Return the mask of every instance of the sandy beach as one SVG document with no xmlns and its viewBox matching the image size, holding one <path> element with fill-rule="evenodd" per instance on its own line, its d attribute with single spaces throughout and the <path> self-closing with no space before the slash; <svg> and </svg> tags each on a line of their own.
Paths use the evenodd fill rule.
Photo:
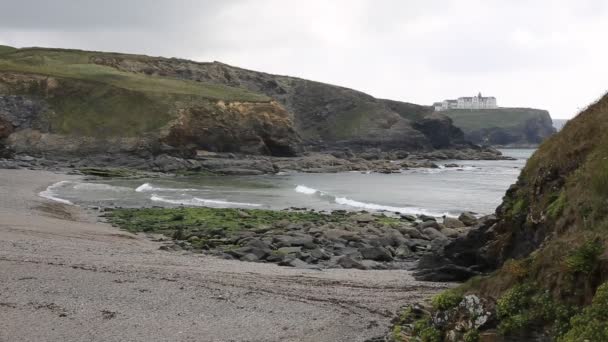
<svg viewBox="0 0 608 342">
<path fill-rule="evenodd" d="M 79 207 L 56 202 L 38 196 L 39 192 L 56 182 L 77 177 L 43 171 L 17 170 L 0 170 L 0 341 L 362 341 L 385 334 L 390 320 L 401 305 L 427 297 L 448 285 L 443 284 L 416 282 L 407 271 L 304 270 L 265 264 L 225 260 L 199 254 L 160 251 L 159 244 L 143 236 L 137 236 L 98 222 Z"/>
</svg>

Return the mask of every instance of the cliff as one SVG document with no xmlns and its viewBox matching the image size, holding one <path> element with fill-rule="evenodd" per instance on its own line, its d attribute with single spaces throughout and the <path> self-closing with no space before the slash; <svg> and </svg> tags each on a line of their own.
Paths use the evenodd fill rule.
<svg viewBox="0 0 608 342">
<path fill-rule="evenodd" d="M 478 144 L 498 146 L 526 146 L 537 145 L 557 131 L 552 125 L 552 121 L 548 111 L 544 110 L 528 108 L 499 108 L 495 109 L 468 110 L 458 109 L 444 111 L 440 112 L 453 120 L 455 125 L 463 130 L 467 139 L 474 143 Z"/>
<path fill-rule="evenodd" d="M 413 104 L 379 99 L 355 90 L 287 76 L 280 76 L 242 69 L 216 62 L 202 63 L 178 59 L 90 51 L 36 48 L 18 49 L 2 46 L 0 52 L 0 139 L 5 146 L 18 152 L 51 155 L 55 152 L 61 154 L 120 152 L 147 154 L 168 153 L 191 155 L 197 149 L 219 152 L 292 156 L 303 150 L 367 149 L 431 151 L 436 148 L 472 147 L 447 117 L 432 113 L 432 108 Z"/>
<path fill-rule="evenodd" d="M 608 341 L 608 259 L 607 255 L 608 201 L 608 94 L 566 124 L 560 132 L 546 140 L 527 163 L 516 183 L 509 188 L 494 218 L 489 218 L 477 229 L 447 245 L 439 255 L 429 256 L 421 262 L 419 276 L 424 279 L 462 279 L 475 274 L 480 274 L 463 286 L 439 297 L 438 301 L 450 299 L 450 304 L 435 308 L 431 326 L 446 336 L 463 336 L 465 330 L 455 328 L 467 322 L 469 329 L 480 331 L 496 340 L 504 336 L 517 340 Z M 468 296 L 474 296 L 477 308 L 487 318 L 481 323 L 471 323 L 472 316 L 461 310 L 469 304 L 461 302 Z M 438 324 L 438 316 L 443 317 L 443 323 Z"/>
</svg>

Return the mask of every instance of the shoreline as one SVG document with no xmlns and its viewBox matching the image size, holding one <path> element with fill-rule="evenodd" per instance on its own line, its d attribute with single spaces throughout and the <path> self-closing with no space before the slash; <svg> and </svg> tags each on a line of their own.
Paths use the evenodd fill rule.
<svg viewBox="0 0 608 342">
<path fill-rule="evenodd" d="M 0 334 L 0 338 L 8 340 L 73 340 L 87 336 L 87 340 L 108 341 L 152 339 L 186 340 L 191 339 L 217 340 L 314 341 L 322 340 L 345 341 L 361 341 L 385 334 L 390 319 L 404 304 L 416 302 L 452 285 L 445 283 L 416 282 L 408 271 L 364 271 L 348 269 L 336 269 L 320 271 L 281 267 L 275 265 L 226 260 L 188 252 L 170 253 L 159 250 L 159 243 L 91 220 L 81 208 L 49 201 L 36 195 L 52 182 L 79 178 L 45 171 L 17 170 L 0 170 L 0 217 L 0 277 L 6 290 L 0 294 L 0 301 L 6 314 Z M 31 329 L 31 321 L 36 321 L 36 329 Z M 149 319 L 146 313 L 153 313 L 154 319 Z"/>
</svg>

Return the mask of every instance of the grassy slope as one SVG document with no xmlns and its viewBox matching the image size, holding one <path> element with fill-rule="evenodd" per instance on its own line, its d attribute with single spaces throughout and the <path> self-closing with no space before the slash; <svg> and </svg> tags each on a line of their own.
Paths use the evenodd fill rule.
<svg viewBox="0 0 608 342">
<path fill-rule="evenodd" d="M 525 123 L 529 119 L 544 115 L 548 115 L 547 111 L 527 108 L 497 108 L 499 109 L 473 110 L 456 109 L 440 112 L 451 118 L 456 126 L 461 128 L 466 132 L 472 132 L 480 129 L 497 127 L 500 128 L 508 128 L 520 126 Z"/>
<path fill-rule="evenodd" d="M 489 248 L 498 249 L 507 260 L 502 267 L 490 276 L 474 279 L 448 295 L 472 293 L 496 300 L 496 310 L 499 320 L 498 331 L 524 339 L 531 330 L 539 330 L 559 341 L 607 341 L 608 335 L 608 297 L 605 293 L 608 289 L 608 94 L 567 124 L 561 132 L 545 141 L 529 161 L 519 177 L 515 190 L 507 195 L 498 211 L 501 221 L 494 230 L 496 235 Z M 508 257 L 520 254 L 517 245 L 526 244 L 535 233 L 548 238 L 534 251 L 513 259 Z"/>
<path fill-rule="evenodd" d="M 29 48 L 18 50 L 0 47 L 0 72 L 10 72 L 50 76 L 59 79 L 60 86 L 53 96 L 47 98 L 55 114 L 50 120 L 53 131 L 65 134 L 96 136 L 135 136 L 161 128 L 172 118 L 175 102 L 186 103 L 205 99 L 235 101 L 268 102 L 269 98 L 263 95 L 232 87 L 156 76 L 150 76 L 119 71 L 113 68 L 90 63 L 90 59 L 101 53 L 75 50 Z M 26 93 L 44 96 L 42 89 L 26 89 Z M 24 93 L 23 88 L 16 93 Z"/>
</svg>

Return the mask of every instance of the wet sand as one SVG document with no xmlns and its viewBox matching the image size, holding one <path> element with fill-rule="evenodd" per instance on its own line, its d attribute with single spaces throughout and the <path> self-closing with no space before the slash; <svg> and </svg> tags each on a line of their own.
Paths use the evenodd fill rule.
<svg viewBox="0 0 608 342">
<path fill-rule="evenodd" d="M 408 271 L 304 270 L 265 264 L 225 260 L 199 254 L 158 251 L 159 244 L 143 236 L 137 236 L 96 221 L 78 207 L 51 201 L 36 195 L 52 183 L 77 177 L 43 171 L 15 170 L 0 170 L 0 341 L 350 341 L 361 341 L 385 334 L 394 313 L 403 305 L 429 296 L 449 285 L 414 281 Z"/>
</svg>

